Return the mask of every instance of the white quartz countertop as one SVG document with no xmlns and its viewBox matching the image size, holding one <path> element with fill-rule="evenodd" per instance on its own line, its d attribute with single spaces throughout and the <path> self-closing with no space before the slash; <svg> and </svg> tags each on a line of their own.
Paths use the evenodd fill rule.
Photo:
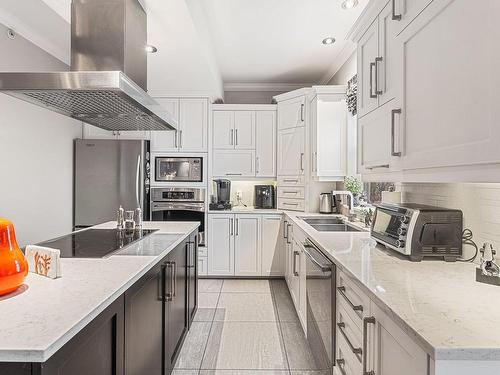
<svg viewBox="0 0 500 375">
<path fill-rule="evenodd" d="M 211 214 L 281 214 L 285 211 L 282 210 L 274 209 L 261 209 L 250 206 L 246 207 L 242 206 L 235 206 L 230 210 L 209 210 L 208 213 Z"/>
<path fill-rule="evenodd" d="M 325 252 L 341 271 L 345 272 L 360 285 L 369 297 L 436 360 L 500 360 L 500 336 L 497 331 L 500 320 L 500 287 L 475 282 L 475 264 L 460 262 L 447 263 L 443 261 L 432 261 L 412 262 L 392 251 L 387 250 L 370 239 L 368 232 L 318 232 L 299 218 L 305 216 L 318 216 L 318 214 L 305 214 L 286 211 L 287 216 L 298 226 Z"/>
<path fill-rule="evenodd" d="M 61 258 L 62 277 L 55 280 L 29 273 L 18 294 L 0 297 L 0 362 L 44 362 L 97 316 L 198 227 L 199 223 L 193 222 L 144 222 L 143 229 L 158 229 L 158 231 L 140 241 L 134 243 L 108 258 L 89 259 L 77 258 Z M 109 222 L 93 227 L 101 229 L 114 228 L 116 222 Z"/>
</svg>

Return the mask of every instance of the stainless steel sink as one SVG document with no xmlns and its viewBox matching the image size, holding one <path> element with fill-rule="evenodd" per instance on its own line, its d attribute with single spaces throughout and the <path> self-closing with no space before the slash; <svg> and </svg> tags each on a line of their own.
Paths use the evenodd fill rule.
<svg viewBox="0 0 500 375">
<path fill-rule="evenodd" d="M 301 217 L 302 220 L 318 231 L 325 232 L 362 232 L 365 230 L 350 225 L 346 223 L 344 219 L 337 217 L 320 217 L 322 218 L 314 217 Z"/>
</svg>

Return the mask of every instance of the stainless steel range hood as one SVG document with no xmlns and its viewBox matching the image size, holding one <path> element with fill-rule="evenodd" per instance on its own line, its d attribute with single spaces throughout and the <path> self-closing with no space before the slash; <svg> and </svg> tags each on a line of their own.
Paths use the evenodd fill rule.
<svg viewBox="0 0 500 375">
<path fill-rule="evenodd" d="M 175 130 L 177 124 L 174 118 L 146 93 L 147 87 L 147 65 L 146 46 L 147 32 L 145 11 L 137 0 L 72 0 L 71 71 L 59 72 L 0 73 L 0 92 L 10 95 L 107 130 L 123 131 L 132 130 Z"/>
</svg>

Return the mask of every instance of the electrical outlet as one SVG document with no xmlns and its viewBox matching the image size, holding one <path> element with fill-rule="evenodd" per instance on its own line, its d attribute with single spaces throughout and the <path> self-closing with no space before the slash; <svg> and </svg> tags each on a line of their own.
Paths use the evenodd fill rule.
<svg viewBox="0 0 500 375">
<path fill-rule="evenodd" d="M 236 194 L 236 198 L 239 200 L 243 199 L 242 198 L 242 191 L 237 191 Z"/>
</svg>

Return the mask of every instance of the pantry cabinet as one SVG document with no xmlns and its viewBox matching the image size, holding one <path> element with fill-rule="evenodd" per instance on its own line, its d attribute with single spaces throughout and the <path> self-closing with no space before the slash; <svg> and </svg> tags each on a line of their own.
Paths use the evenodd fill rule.
<svg viewBox="0 0 500 375">
<path fill-rule="evenodd" d="M 276 105 L 243 105 L 231 104 L 229 105 L 213 105 L 212 144 L 212 175 L 219 177 L 230 176 L 271 178 L 276 176 Z"/>
<path fill-rule="evenodd" d="M 155 98 L 156 101 L 177 120 L 178 125 L 176 131 L 151 131 L 151 150 L 154 152 L 207 152 L 208 146 L 208 98 Z"/>
</svg>

